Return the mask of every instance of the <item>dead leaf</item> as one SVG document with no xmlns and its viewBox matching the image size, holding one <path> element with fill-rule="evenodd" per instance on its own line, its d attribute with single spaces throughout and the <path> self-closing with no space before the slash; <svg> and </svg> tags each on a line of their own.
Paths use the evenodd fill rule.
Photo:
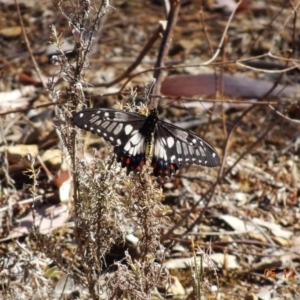
<svg viewBox="0 0 300 300">
<path fill-rule="evenodd" d="M 178 97 L 178 96 L 191 97 L 197 95 L 214 95 L 218 91 L 223 91 L 225 95 L 232 97 L 254 98 L 258 99 L 265 95 L 269 91 L 273 88 L 274 84 L 275 83 L 259 79 L 254 79 L 237 74 L 238 75 L 223 74 L 222 77 L 218 76 L 216 82 L 216 75 L 212 73 L 207 74 L 191 75 L 178 75 L 166 78 L 163 82 L 161 88 L 161 94 Z M 285 97 L 290 97 L 300 91 L 295 87 L 278 84 L 276 87 L 268 96 Z"/>
</svg>

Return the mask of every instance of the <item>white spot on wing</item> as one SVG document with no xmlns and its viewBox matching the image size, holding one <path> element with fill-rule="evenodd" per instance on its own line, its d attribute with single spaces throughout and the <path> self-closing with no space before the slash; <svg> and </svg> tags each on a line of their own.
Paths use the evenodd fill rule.
<svg viewBox="0 0 300 300">
<path fill-rule="evenodd" d="M 131 137 L 129 141 L 134 145 L 136 145 L 140 143 L 143 138 L 143 135 L 141 133 L 137 133 Z"/>
<path fill-rule="evenodd" d="M 132 125 L 128 124 L 129 125 L 126 125 L 124 129 L 125 129 L 125 134 L 128 135 L 132 132 L 133 128 Z"/>
<path fill-rule="evenodd" d="M 178 140 L 176 143 L 176 149 L 178 154 L 181 154 L 182 152 L 181 144 Z"/>
<path fill-rule="evenodd" d="M 104 116 L 108 118 L 109 117 L 109 113 L 107 111 L 106 113 L 105 111 Z"/>
<path fill-rule="evenodd" d="M 164 160 L 167 161 L 167 156 L 165 148 L 163 148 L 158 140 L 157 140 L 155 144 L 154 156 L 156 156 L 156 157 Z"/>
<path fill-rule="evenodd" d="M 205 151 L 203 147 L 201 147 L 199 148 L 202 156 L 206 156 Z"/>
<path fill-rule="evenodd" d="M 139 133 L 137 133 L 129 139 L 124 148 L 125 151 L 128 151 L 129 154 L 134 156 L 141 153 L 145 152 L 145 139 L 143 135 Z"/>
<path fill-rule="evenodd" d="M 143 152 L 139 150 L 144 148 L 144 138 L 142 134 L 138 133 L 134 135 L 133 135 L 126 144 L 124 148 L 125 151 L 129 151 L 130 154 L 134 155 L 141 152 Z M 130 153 L 130 151 L 133 151 L 133 153 Z M 135 150 L 132 150 L 133 149 Z"/>
<path fill-rule="evenodd" d="M 183 150 L 184 155 L 188 155 L 188 151 L 187 146 L 184 142 L 183 144 L 182 142 Z"/>
<path fill-rule="evenodd" d="M 90 119 L 90 123 L 94 123 L 99 120 L 99 116 L 97 115 L 95 116 L 94 117 Z"/>
<path fill-rule="evenodd" d="M 113 133 L 116 135 L 118 135 L 122 129 L 123 128 L 123 124 L 118 124 Z"/>
<path fill-rule="evenodd" d="M 116 124 L 115 122 L 112 122 L 107 129 L 107 131 L 111 132 L 114 128 L 115 128 Z"/>
<path fill-rule="evenodd" d="M 117 120 L 122 121 L 127 120 L 129 119 L 129 115 L 125 114 L 127 113 L 121 112 L 115 112 L 115 115 L 114 120 Z"/>
<path fill-rule="evenodd" d="M 80 113 L 79 116 L 81 119 L 84 115 L 84 113 Z"/>
<path fill-rule="evenodd" d="M 105 121 L 102 125 L 103 128 L 105 128 L 111 123 L 109 121 Z"/>
<path fill-rule="evenodd" d="M 173 137 L 168 137 L 167 139 L 167 143 L 169 148 L 173 147 L 173 146 L 175 142 Z"/>
</svg>

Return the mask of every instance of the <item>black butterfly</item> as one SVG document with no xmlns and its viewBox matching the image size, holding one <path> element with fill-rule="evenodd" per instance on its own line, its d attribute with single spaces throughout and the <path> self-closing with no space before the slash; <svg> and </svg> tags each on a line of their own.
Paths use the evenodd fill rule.
<svg viewBox="0 0 300 300">
<path fill-rule="evenodd" d="M 183 164 L 194 164 L 212 167 L 220 165 L 220 159 L 213 147 L 199 137 L 176 126 L 158 119 L 158 113 L 156 109 L 151 109 L 148 116 L 113 109 L 97 108 L 83 110 L 75 114 L 73 118 L 74 123 L 82 129 L 89 131 L 103 138 L 114 146 L 117 162 L 121 162 L 122 168 L 126 167 L 128 176 L 130 171 L 139 172 L 146 163 L 146 155 L 148 148 L 151 144 L 153 137 L 153 153 L 152 162 L 153 172 L 155 176 L 172 176 Z"/>
</svg>

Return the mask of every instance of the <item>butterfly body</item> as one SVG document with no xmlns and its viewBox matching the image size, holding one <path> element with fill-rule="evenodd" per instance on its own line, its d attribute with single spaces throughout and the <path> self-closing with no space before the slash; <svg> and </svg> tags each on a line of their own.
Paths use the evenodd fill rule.
<svg viewBox="0 0 300 300">
<path fill-rule="evenodd" d="M 127 175 L 131 172 L 140 172 L 146 162 L 147 148 L 151 146 L 154 140 L 153 153 L 151 165 L 155 176 L 166 176 L 171 177 L 183 164 L 196 164 L 211 167 L 219 165 L 220 161 L 219 157 L 215 150 L 206 142 L 195 135 L 169 123 L 159 120 L 157 110 L 152 109 L 148 116 L 112 109 L 97 108 L 99 109 L 87 109 L 79 112 L 74 115 L 73 120 L 78 127 L 96 134 L 102 137 L 113 145 L 117 162 L 120 162 L 122 167 L 127 169 Z"/>
</svg>

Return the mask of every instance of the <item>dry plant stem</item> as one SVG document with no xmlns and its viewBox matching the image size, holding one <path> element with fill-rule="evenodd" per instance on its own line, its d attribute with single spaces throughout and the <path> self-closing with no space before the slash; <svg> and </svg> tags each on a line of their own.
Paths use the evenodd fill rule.
<svg viewBox="0 0 300 300">
<path fill-rule="evenodd" d="M 83 92 L 84 80 L 84 70 L 88 65 L 87 56 L 91 48 L 94 34 L 98 30 L 99 20 L 106 12 L 102 11 L 103 5 L 103 1 L 100 2 L 99 7 L 95 12 L 95 6 L 90 6 L 90 1 L 80 1 L 72 6 L 72 12 L 69 12 L 69 6 L 64 6 L 66 2 L 58 1 L 55 2 L 56 7 L 67 20 L 72 30 L 75 45 L 74 49 L 75 57 L 75 62 L 71 64 L 66 56 L 62 53 L 63 58 L 60 72 L 70 84 L 64 96 L 69 101 L 62 103 L 57 111 L 58 123 L 58 127 L 62 143 L 66 150 L 67 155 L 71 158 L 73 177 L 74 210 L 75 220 L 75 238 L 77 245 L 75 256 L 81 258 L 83 271 L 86 279 L 85 284 L 88 286 L 91 299 L 99 299 L 97 292 L 97 274 L 100 274 L 102 265 L 100 261 L 106 250 L 105 245 L 110 248 L 115 235 L 111 232 L 110 241 L 98 240 L 98 233 L 102 231 L 98 226 L 99 219 L 106 217 L 105 211 L 104 194 L 108 190 L 104 183 L 106 178 L 99 170 L 96 177 L 89 168 L 85 168 L 83 164 L 79 162 L 76 154 L 78 141 L 76 138 L 76 131 L 72 125 L 72 115 L 85 101 L 85 97 Z M 49 257 L 55 257 L 56 254 L 50 253 Z M 105 238 L 105 233 L 101 237 Z M 96 219 L 95 216 L 101 216 Z M 109 5 L 108 1 L 105 5 Z"/>
<path fill-rule="evenodd" d="M 296 39 L 296 27 L 297 13 L 293 7 L 294 14 L 293 25 L 293 44 L 292 49 L 295 49 Z M 299 121 L 295 120 L 293 120 L 285 116 L 280 112 L 275 109 L 276 108 L 271 105 L 268 106 L 272 109 L 272 110 L 276 112 L 276 114 L 286 119 L 287 120 L 297 123 L 299 123 Z M 291 51 L 290 56 L 286 62 L 286 65 L 288 65 L 290 58 L 293 54 Z M 297 9 L 300 4 L 298 2 Z M 280 78 L 282 77 L 283 73 L 282 73 Z M 290 2 L 291 6 L 293 5 Z"/>
<path fill-rule="evenodd" d="M 292 251 L 291 248 L 285 247 L 281 246 L 283 245 L 278 245 L 274 243 L 260 242 L 256 240 L 235 239 L 234 242 L 236 244 L 244 244 L 248 245 L 257 246 L 260 248 L 263 247 L 280 249 L 290 254 L 291 255 L 295 255 L 299 256 L 299 252 L 296 250 Z M 252 251 L 243 250 L 231 249 L 227 246 L 232 246 L 233 243 L 231 239 L 231 241 L 225 242 L 226 241 L 214 243 L 212 244 L 212 248 L 217 249 L 224 250 L 226 246 L 228 253 L 237 254 L 247 254 L 254 255 Z M 274 257 L 279 256 L 280 258 L 280 255 L 276 255 L 269 253 L 256 253 L 255 256 L 258 257 Z M 204 243 L 197 243 L 205 246 L 206 244 Z"/>
<path fill-rule="evenodd" d="M 19 109 L 8 110 L 4 112 L 0 112 L 0 116 L 4 116 L 9 114 L 16 113 L 26 112 L 32 109 L 37 109 L 56 105 L 58 104 L 54 103 L 50 102 L 52 103 L 47 103 L 39 105 L 33 105 L 30 107 Z M 254 103 L 250 101 L 238 100 L 231 100 L 209 99 L 201 99 L 201 102 L 216 103 L 240 104 L 245 104 L 249 103 L 252 104 Z M 259 101 L 261 102 L 256 102 L 255 105 L 260 106 L 261 106 L 268 105 L 266 106 L 274 105 L 278 104 L 278 101 Z M 128 82 L 128 80 L 126 83 L 118 92 L 114 93 L 108 93 L 101 96 L 110 96 L 119 95 L 122 91 Z M 296 101 L 291 102 L 290 100 L 281 100 L 280 103 L 282 104 L 286 103 L 295 104 L 298 102 Z M 163 99 L 169 99 L 178 100 L 178 97 L 172 97 L 168 96 L 166 97 L 160 97 Z M 280 116 L 284 117 L 288 120 L 294 122 L 299 122 L 297 121 L 289 118 L 281 114 L 276 111 Z M 181 101 L 195 101 L 195 99 L 185 98 L 181 98 Z M 68 101 L 63 101 L 65 102 L 58 103 L 60 104 L 64 104 Z M 174 108 L 183 108 L 178 106 L 174 106 Z M 274 108 L 270 107 L 270 108 L 274 110 Z"/>
<path fill-rule="evenodd" d="M 11 209 L 15 207 L 13 206 L 19 205 L 20 205 L 20 206 L 25 204 L 32 203 L 35 201 L 43 199 L 44 195 L 42 196 L 38 196 L 23 200 L 13 204 L 9 206 L 3 207 L 0 208 L 0 213 L 2 213 L 2 212 L 11 210 Z M 2 241 L 1 239 L 0 241 Z"/>
<path fill-rule="evenodd" d="M 215 53 L 211 59 L 202 64 L 203 65 L 208 65 L 210 64 L 216 59 L 220 52 L 223 46 L 225 38 L 226 38 L 228 30 L 234 15 L 239 6 L 242 2 L 244 0 L 240 0 L 237 4 L 235 8 L 232 12 L 226 25 L 225 29 L 218 47 Z"/>
<path fill-rule="evenodd" d="M 80 54 L 78 51 L 78 59 L 76 59 L 77 64 L 76 65 L 75 78 L 78 79 L 79 79 L 80 76 L 84 66 L 84 64 L 87 60 L 87 54 L 89 51 L 92 44 L 93 38 L 95 33 L 98 29 L 99 25 L 99 20 L 101 16 L 101 13 L 103 5 L 104 5 L 103 2 L 102 2 L 97 12 L 97 14 L 95 18 L 93 26 L 93 30 L 92 30 L 88 40 L 86 49 L 83 52 L 83 57 L 81 60 L 79 56 Z M 77 63 L 80 62 L 80 64 Z"/>
<path fill-rule="evenodd" d="M 166 15 L 168 15 L 170 11 L 170 0 L 163 0 L 163 2 L 165 10 Z"/>
<path fill-rule="evenodd" d="M 204 20 L 203 14 L 203 8 L 201 5 L 201 8 L 199 12 L 200 16 L 200 18 L 204 33 L 206 39 L 210 52 L 211 57 L 213 55 L 213 51 L 211 43 L 209 38 L 208 35 L 206 27 Z M 207 125 L 204 131 L 204 136 L 202 137 L 205 137 L 205 133 L 208 132 L 210 125 L 212 121 L 213 111 L 215 110 L 215 106 L 214 104 L 212 111 L 209 115 L 209 119 L 207 123 Z M 217 82 L 216 68 L 214 68 L 215 77 L 216 89 L 216 91 L 218 87 Z"/>
<path fill-rule="evenodd" d="M 298 124 L 300 124 L 300 121 L 295 119 L 291 119 L 291 118 L 286 116 L 277 110 L 274 106 L 270 104 L 269 106 L 270 108 L 271 109 L 278 115 L 288 121 L 291 122 Z"/>
<path fill-rule="evenodd" d="M 48 178 L 49 181 L 53 181 L 55 178 L 51 173 L 47 167 L 44 163 L 44 162 L 40 156 L 38 155 L 37 154 L 37 159 L 45 172 L 48 177 Z"/>
<path fill-rule="evenodd" d="M 249 70 L 271 74 L 285 73 L 292 70 L 300 68 L 298 66 L 294 66 L 288 67 L 284 69 L 278 70 L 270 70 L 253 67 L 253 66 L 241 63 L 240 59 L 239 61 L 236 61 L 236 63 L 237 65 Z M 279 58 L 269 54 L 268 56 L 272 57 L 273 58 Z M 263 57 L 267 55 L 264 55 L 260 57 Z M 288 61 L 290 60 L 288 59 L 284 59 Z M 246 59 L 245 61 L 247 61 Z"/>
<path fill-rule="evenodd" d="M 295 9 L 298 9 L 300 2 L 297 3 L 296 7 L 293 7 L 293 6 L 290 1 L 285 3 L 285 7 L 284 4 L 281 9 L 273 19 L 269 26 L 272 24 L 273 20 L 275 20 L 282 12 L 286 7 L 290 5 L 291 6 L 293 10 L 293 14 L 290 14 L 290 15 L 286 20 L 282 26 L 281 30 L 277 33 L 281 35 L 284 28 L 287 24 L 292 16 L 294 16 L 294 20 L 295 22 L 296 13 Z M 273 45 L 276 45 L 277 42 L 275 37 Z M 294 28 L 295 31 L 295 26 Z M 271 54 L 271 49 L 270 52 Z M 295 23 L 293 24 L 295 25 Z M 295 49 L 294 47 L 293 49 Z"/>
<path fill-rule="evenodd" d="M 17 8 L 17 11 L 20 23 L 22 30 L 23 35 L 27 49 L 30 55 L 32 61 L 34 65 L 36 71 L 39 77 L 41 83 L 45 89 L 47 88 L 45 82 L 44 84 L 44 80 L 42 78 L 41 72 L 39 68 L 31 50 L 30 44 L 28 39 L 27 36 L 24 26 L 22 18 L 20 11 L 18 0 L 15 0 L 15 4 Z"/>
<path fill-rule="evenodd" d="M 219 172 L 218 177 L 220 178 L 224 178 L 225 176 L 223 175 L 224 171 L 225 164 L 226 158 L 228 152 L 229 142 L 231 136 L 243 118 L 253 109 L 254 109 L 255 105 L 252 105 L 242 113 L 242 114 L 234 124 L 229 133 L 226 139 L 223 156 L 223 158 Z"/>
<path fill-rule="evenodd" d="M 291 45 L 292 52 L 295 52 L 296 46 L 296 41 L 297 35 L 296 31 L 297 21 L 297 11 L 293 6 L 291 2 L 290 3 L 290 4 L 293 8 L 293 12 L 294 16 L 293 21 L 293 32 L 292 47 Z M 298 2 L 298 4 L 297 7 L 299 4 Z"/>
<path fill-rule="evenodd" d="M 94 87 L 109 87 L 114 85 L 130 75 L 131 72 L 139 65 L 146 54 L 153 46 L 156 41 L 159 37 L 162 31 L 162 29 L 160 25 L 153 34 L 148 42 L 142 50 L 135 61 L 134 61 L 132 65 L 128 67 L 128 69 L 120 76 L 112 81 L 108 83 L 98 84 L 94 85 Z M 121 92 L 123 88 L 119 91 Z"/>
<path fill-rule="evenodd" d="M 212 56 L 213 54 L 213 50 L 210 40 L 208 36 L 208 34 L 205 23 L 203 15 L 204 15 L 203 8 L 203 6 L 201 6 L 199 13 L 200 17 L 201 25 L 202 23 L 203 30 L 205 37 L 207 43 L 210 51 L 210 55 Z"/>
<path fill-rule="evenodd" d="M 27 173 L 30 179 L 31 178 L 33 180 L 31 194 L 33 199 L 31 207 L 32 213 L 33 222 L 32 223 L 32 229 L 35 235 L 38 235 L 38 227 L 36 224 L 36 218 L 35 205 L 37 194 L 37 189 L 38 183 L 37 179 L 39 175 L 40 169 L 35 170 L 35 158 L 30 155 L 32 154 L 28 154 L 24 160 L 27 161 L 28 165 L 28 169 Z"/>
<path fill-rule="evenodd" d="M 176 24 L 178 15 L 180 8 L 180 0 L 172 0 L 170 12 L 169 11 L 166 30 L 164 32 L 157 59 L 155 66 L 154 77 L 156 81 L 156 82 L 155 86 L 153 90 L 153 94 L 159 95 L 160 93 L 162 78 L 162 69 L 160 68 L 164 67 L 164 62 L 166 59 L 170 48 L 172 35 L 171 37 L 171 35 Z M 154 97 L 156 98 L 152 98 L 151 102 L 152 106 L 156 108 L 158 104 L 158 97 Z"/>
<path fill-rule="evenodd" d="M 1 165 L 0 171 L 0 175 L 1 177 L 3 176 L 4 178 L 0 180 L 0 188 L 1 186 L 2 182 L 6 182 L 10 187 L 14 187 L 15 182 L 10 176 L 8 159 L 7 158 L 7 151 L 3 151 L 3 155 Z M 1 119 L 0 120 L 0 138 L 3 142 L 1 143 L 3 144 L 7 147 L 8 145 L 7 141 L 5 137 L 5 132 L 3 127 L 3 123 Z M 0 197 L 1 197 L 3 191 L 1 187 L 0 190 Z M 0 208 L 0 212 L 1 214 L 1 210 Z"/>
<path fill-rule="evenodd" d="M 242 212 L 242 216 L 258 230 L 260 234 L 264 236 L 272 246 L 272 248 L 274 247 L 275 243 L 267 233 L 265 233 L 265 231 L 259 226 L 253 222 L 251 218 L 247 216 Z M 238 209 L 234 207 L 235 210 L 239 210 Z M 239 212 L 240 214 L 240 211 Z"/>
<path fill-rule="evenodd" d="M 282 245 L 278 245 L 272 242 L 273 243 L 264 242 L 260 242 L 256 240 L 242 239 L 234 239 L 234 244 L 243 244 L 255 246 L 259 247 L 274 248 L 284 250 L 282 251 L 287 252 L 291 255 L 299 255 L 299 252 L 297 250 L 293 251 L 287 247 L 283 247 Z M 241 254 L 248 255 L 254 255 L 252 250 L 249 251 L 245 250 L 239 250 L 234 248 L 230 248 L 233 244 L 232 240 L 229 241 L 211 242 L 210 245 L 212 249 L 217 249 L 223 251 L 226 249 L 228 253 L 237 255 Z M 269 253 L 255 253 L 256 257 L 280 257 L 280 255 L 276 255 Z M 224 235 L 243 235 L 238 232 L 217 232 L 215 235 L 217 236 Z M 203 247 L 207 247 L 207 243 L 198 241 L 196 245 Z M 199 233 L 197 234 L 193 233 L 189 233 L 189 235 L 195 236 L 195 235 L 199 236 L 204 234 L 206 235 L 210 233 Z M 174 238 L 173 241 L 177 241 L 182 243 L 183 241 L 182 239 Z M 254 231 L 244 232 L 243 234 L 246 234 Z M 185 239 L 184 242 L 188 242 Z"/>
<path fill-rule="evenodd" d="M 200 263 L 201 261 L 200 268 L 197 263 L 197 258 L 195 250 L 194 240 L 192 238 L 191 242 L 191 246 L 193 254 L 194 264 L 194 276 L 192 276 L 193 280 L 193 287 L 194 293 L 195 293 L 197 298 L 195 299 L 201 299 L 201 294 L 203 278 L 203 257 L 201 254 L 200 259 Z M 191 268 L 191 270 L 193 273 L 192 269 L 192 265 Z"/>
<path fill-rule="evenodd" d="M 247 61 L 250 59 L 246 58 L 248 59 L 243 59 L 236 61 L 236 64 L 243 67 L 244 68 L 249 69 L 255 71 L 262 71 L 265 73 L 275 74 L 278 73 L 284 73 L 291 70 L 296 69 L 294 68 L 298 69 L 298 66 L 287 67 L 287 68 L 279 70 L 271 70 L 252 67 L 242 63 L 244 61 L 248 62 Z M 290 5 L 293 9 L 293 14 L 290 15 L 285 22 L 282 27 L 284 28 L 289 21 L 292 16 L 294 17 L 293 22 L 293 44 L 291 48 L 291 49 L 295 49 L 296 39 L 296 29 L 297 11 L 298 7 L 299 9 L 300 2 L 298 1 L 297 5 L 294 7 L 290 1 L 288 2 L 290 3 L 286 2 L 286 6 Z M 287 66 L 290 62 L 294 63 L 294 61 L 291 61 L 290 58 L 280 57 L 272 54 L 271 49 L 270 49 L 268 53 L 254 57 L 252 57 L 252 59 L 256 59 L 267 56 L 278 60 L 285 61 L 287 62 Z M 278 13 L 273 19 L 274 21 L 280 13 L 286 8 L 282 6 L 282 8 Z M 254 43 L 258 40 L 259 36 L 252 42 Z M 275 45 L 276 44 L 276 40 L 275 39 L 274 44 Z M 271 26 L 271 25 L 273 21 L 272 21 L 269 26 Z"/>
<path fill-rule="evenodd" d="M 223 126 L 224 136 L 227 136 L 226 121 L 226 115 L 224 109 L 223 100 L 222 102 L 222 124 Z M 222 84 L 221 85 L 221 89 L 219 97 L 221 97 L 221 99 L 222 101 L 224 97 L 224 83 L 223 78 L 224 72 L 224 68 L 221 68 L 221 77 L 220 79 Z M 226 60 L 226 54 L 224 50 L 225 47 L 223 47 L 222 52 L 222 61 L 225 62 Z M 228 38 L 226 35 L 225 43 L 225 45 L 228 39 Z"/>
</svg>

